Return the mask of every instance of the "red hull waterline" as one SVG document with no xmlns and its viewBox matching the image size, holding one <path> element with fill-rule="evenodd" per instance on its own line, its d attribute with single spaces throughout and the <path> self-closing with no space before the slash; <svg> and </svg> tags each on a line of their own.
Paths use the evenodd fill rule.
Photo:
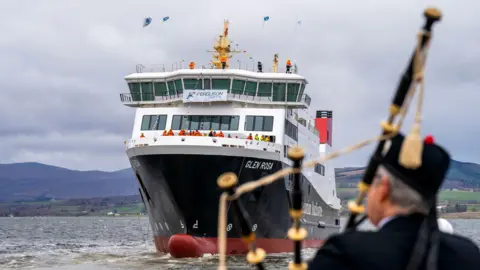
<svg viewBox="0 0 480 270">
<path fill-rule="evenodd" d="M 175 258 L 182 258 L 201 257 L 205 254 L 214 254 L 218 253 L 217 244 L 217 238 L 212 238 L 194 237 L 190 235 L 182 234 L 178 234 L 170 237 L 165 237 L 155 236 L 154 241 L 157 251 L 161 253 L 170 253 L 171 256 Z M 258 247 L 260 247 L 268 253 L 278 253 L 293 252 L 293 242 L 288 239 L 267 239 L 263 238 L 256 241 Z M 227 238 L 227 255 L 234 255 L 245 254 L 249 251 L 247 247 L 241 239 L 235 238 Z M 324 240 L 310 239 L 302 242 L 302 248 L 318 248 L 323 244 Z"/>
</svg>

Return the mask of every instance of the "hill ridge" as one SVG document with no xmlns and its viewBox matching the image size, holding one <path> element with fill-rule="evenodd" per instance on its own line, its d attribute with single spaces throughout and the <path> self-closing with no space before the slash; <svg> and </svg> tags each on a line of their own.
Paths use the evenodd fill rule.
<svg viewBox="0 0 480 270">
<path fill-rule="evenodd" d="M 131 168 L 127 168 L 114 171 L 88 170 L 83 171 L 35 162 L 20 162 L 18 163 L 0 163 L 0 201 L 15 201 L 45 199 L 47 198 L 64 199 L 138 195 L 138 184 Z M 456 188 L 461 189 L 480 188 L 480 165 L 476 163 L 452 160 L 443 188 Z M 365 167 L 353 167 L 335 168 L 337 187 L 355 187 L 362 177 Z"/>
</svg>

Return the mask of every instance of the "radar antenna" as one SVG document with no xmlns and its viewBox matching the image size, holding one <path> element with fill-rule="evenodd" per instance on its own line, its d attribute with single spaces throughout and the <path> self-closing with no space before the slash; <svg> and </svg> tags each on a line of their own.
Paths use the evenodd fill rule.
<svg viewBox="0 0 480 270">
<path fill-rule="evenodd" d="M 231 43 L 228 37 L 229 23 L 228 19 L 224 19 L 224 29 L 222 34 L 218 38 L 215 42 L 213 47 L 214 49 L 213 51 L 206 51 L 214 53 L 212 62 L 216 69 L 222 69 L 222 59 L 226 63 L 224 68 L 229 68 L 229 61 L 232 57 L 232 53 L 240 53 L 243 51 L 231 50 Z"/>
</svg>

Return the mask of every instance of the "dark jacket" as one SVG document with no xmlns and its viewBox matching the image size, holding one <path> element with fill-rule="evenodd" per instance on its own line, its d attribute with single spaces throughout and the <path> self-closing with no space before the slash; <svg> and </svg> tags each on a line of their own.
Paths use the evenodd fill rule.
<svg viewBox="0 0 480 270">
<path fill-rule="evenodd" d="M 410 215 L 412 216 L 397 217 L 389 222 L 377 232 L 357 231 L 343 233 L 330 237 L 309 264 L 308 270 L 323 270 L 330 269 L 334 270 L 353 269 L 384 270 L 405 270 L 411 256 L 411 253 L 416 240 L 416 234 L 421 225 L 423 217 L 419 215 Z M 480 269 L 480 254 L 479 247 L 470 240 L 460 236 L 441 233 L 440 240 L 438 270 L 476 270 Z"/>
</svg>

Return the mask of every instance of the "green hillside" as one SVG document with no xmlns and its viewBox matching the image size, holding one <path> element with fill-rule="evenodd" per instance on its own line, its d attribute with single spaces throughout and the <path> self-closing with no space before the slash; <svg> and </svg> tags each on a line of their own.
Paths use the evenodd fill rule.
<svg viewBox="0 0 480 270">
<path fill-rule="evenodd" d="M 452 160 L 447 176 L 442 188 L 447 189 L 480 189 L 480 165 L 473 163 L 461 162 Z M 337 185 L 341 188 L 355 187 L 358 182 L 362 179 L 365 168 L 363 167 L 349 167 L 336 169 L 335 168 Z"/>
</svg>

